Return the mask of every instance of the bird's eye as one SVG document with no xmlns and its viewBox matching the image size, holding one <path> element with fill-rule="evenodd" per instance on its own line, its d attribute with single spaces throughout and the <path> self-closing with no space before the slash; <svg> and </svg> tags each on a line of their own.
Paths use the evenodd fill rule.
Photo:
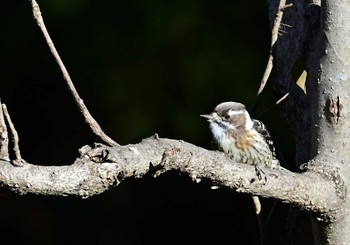
<svg viewBox="0 0 350 245">
<path fill-rule="evenodd" d="M 224 117 L 225 119 L 229 119 L 230 117 L 229 113 L 228 115 L 227 113 Z"/>
</svg>

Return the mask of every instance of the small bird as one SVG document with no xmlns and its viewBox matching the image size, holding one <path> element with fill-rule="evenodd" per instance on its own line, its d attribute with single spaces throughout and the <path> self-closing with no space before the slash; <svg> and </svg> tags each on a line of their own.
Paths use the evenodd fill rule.
<svg viewBox="0 0 350 245">
<path fill-rule="evenodd" d="M 251 118 L 248 112 L 243 104 L 235 102 L 223 102 L 216 106 L 212 114 L 200 115 L 207 119 L 210 124 L 210 128 L 213 135 L 213 142 L 216 146 L 233 160 L 241 163 L 253 165 L 260 181 L 264 175 L 264 180 L 266 183 L 267 179 L 261 167 L 275 168 L 279 168 L 279 162 L 276 157 L 275 148 L 270 134 L 262 122 Z M 253 201 L 257 218 L 260 236 L 260 244 L 264 244 L 264 223 L 261 214 L 261 204 L 258 196 L 252 196 Z"/>
<path fill-rule="evenodd" d="M 222 151 L 230 157 L 234 161 L 246 164 L 254 165 L 259 178 L 260 180 L 263 173 L 261 167 L 277 168 L 279 166 L 279 162 L 276 157 L 275 150 L 271 136 L 262 122 L 251 118 L 248 112 L 243 104 L 236 102 L 223 102 L 216 106 L 212 114 L 200 115 L 207 119 L 210 124 L 210 128 L 213 135 L 213 141 L 220 151 Z"/>
</svg>

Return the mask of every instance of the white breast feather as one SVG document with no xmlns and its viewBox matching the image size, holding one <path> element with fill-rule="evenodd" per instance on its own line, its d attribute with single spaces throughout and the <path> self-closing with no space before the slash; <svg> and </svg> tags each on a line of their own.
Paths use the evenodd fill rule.
<svg viewBox="0 0 350 245">
<path fill-rule="evenodd" d="M 232 137 L 230 141 L 230 139 L 226 134 L 226 130 L 216 123 L 215 122 L 211 122 L 213 123 L 210 123 L 210 128 L 215 139 L 225 153 L 230 153 L 232 150 L 232 144 L 234 144 L 234 140 Z M 232 128 L 233 126 L 226 122 L 223 122 L 221 123 L 228 124 L 227 126 Z"/>
</svg>

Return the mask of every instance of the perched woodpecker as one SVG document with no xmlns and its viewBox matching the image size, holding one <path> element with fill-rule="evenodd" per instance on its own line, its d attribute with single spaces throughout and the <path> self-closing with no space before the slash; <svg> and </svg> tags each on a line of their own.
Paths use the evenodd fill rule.
<svg viewBox="0 0 350 245">
<path fill-rule="evenodd" d="M 210 128 L 213 135 L 213 140 L 218 149 L 224 152 L 232 159 L 237 162 L 254 165 L 259 176 L 261 173 L 261 167 L 277 168 L 279 166 L 279 162 L 276 157 L 275 150 L 271 136 L 262 122 L 251 118 L 248 112 L 243 104 L 235 102 L 223 102 L 215 107 L 214 111 L 210 114 L 202 115 L 201 116 L 207 119 L 210 124 Z"/>
</svg>

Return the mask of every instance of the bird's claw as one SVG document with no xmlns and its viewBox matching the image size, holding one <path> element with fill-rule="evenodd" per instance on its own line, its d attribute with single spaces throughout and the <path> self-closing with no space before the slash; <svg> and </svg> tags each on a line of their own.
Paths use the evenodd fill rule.
<svg viewBox="0 0 350 245">
<path fill-rule="evenodd" d="M 265 173 L 261 168 L 256 165 L 255 164 L 255 168 L 256 174 L 259 180 L 264 182 L 264 184 L 267 183 L 267 177 Z"/>
</svg>

